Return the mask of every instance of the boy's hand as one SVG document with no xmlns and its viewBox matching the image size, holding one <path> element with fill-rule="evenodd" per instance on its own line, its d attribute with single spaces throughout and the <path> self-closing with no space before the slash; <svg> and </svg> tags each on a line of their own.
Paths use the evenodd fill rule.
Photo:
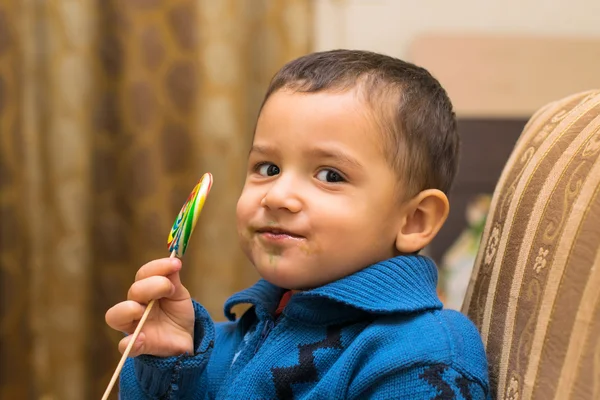
<svg viewBox="0 0 600 400">
<path fill-rule="evenodd" d="M 176 258 L 166 258 L 152 261 L 141 267 L 136 274 L 135 280 L 128 292 L 128 300 L 117 304 L 108 310 L 105 317 L 107 324 L 112 328 L 130 334 L 121 340 L 118 347 L 120 352 L 124 352 L 135 329 L 144 312 L 146 306 L 152 299 L 156 300 L 129 355 L 133 357 L 143 354 L 147 354 L 164 357 L 181 355 L 186 352 L 192 355 L 194 351 L 193 344 L 194 310 L 190 295 L 187 289 L 181 284 L 179 272 L 182 265 L 180 260 Z"/>
</svg>

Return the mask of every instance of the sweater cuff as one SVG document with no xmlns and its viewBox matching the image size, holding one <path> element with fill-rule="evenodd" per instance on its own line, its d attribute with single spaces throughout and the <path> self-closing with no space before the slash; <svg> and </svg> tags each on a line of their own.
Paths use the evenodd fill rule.
<svg viewBox="0 0 600 400">
<path fill-rule="evenodd" d="M 192 299 L 195 313 L 194 340 L 195 355 L 184 354 L 166 358 L 149 355 L 141 355 L 133 359 L 136 377 L 143 391 L 152 398 L 164 396 L 168 392 L 182 395 L 199 384 L 200 378 L 206 367 L 214 344 L 214 325 L 207 311 L 198 303 Z"/>
</svg>

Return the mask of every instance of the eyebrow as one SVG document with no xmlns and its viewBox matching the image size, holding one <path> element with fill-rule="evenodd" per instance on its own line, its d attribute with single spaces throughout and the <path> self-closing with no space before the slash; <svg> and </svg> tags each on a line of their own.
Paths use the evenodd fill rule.
<svg viewBox="0 0 600 400">
<path fill-rule="evenodd" d="M 270 154 L 277 153 L 277 151 L 274 147 L 266 145 L 258 145 L 254 144 L 250 149 L 249 154 L 256 153 L 264 155 L 268 155 Z"/>
<path fill-rule="evenodd" d="M 333 148 L 313 148 L 308 151 L 308 155 L 313 156 L 318 158 L 329 159 L 334 161 L 351 167 L 358 168 L 362 168 L 362 164 L 358 162 L 355 158 L 349 155 L 343 151 Z"/>
<path fill-rule="evenodd" d="M 322 148 L 318 147 L 310 149 L 306 152 L 307 156 L 317 157 L 318 158 L 332 160 L 341 164 L 356 168 L 362 168 L 362 164 L 358 162 L 355 158 L 340 150 L 333 148 Z M 274 147 L 267 145 L 255 145 L 250 148 L 249 154 L 255 153 L 263 155 L 268 155 L 277 154 L 278 150 Z"/>
</svg>

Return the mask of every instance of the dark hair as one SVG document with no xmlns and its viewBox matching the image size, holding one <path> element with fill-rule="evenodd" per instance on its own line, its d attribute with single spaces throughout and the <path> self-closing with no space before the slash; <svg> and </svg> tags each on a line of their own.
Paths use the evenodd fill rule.
<svg viewBox="0 0 600 400">
<path fill-rule="evenodd" d="M 274 92 L 283 89 L 307 93 L 325 91 L 343 91 L 356 88 L 364 97 L 373 112 L 384 136 L 384 155 L 403 180 L 402 184 L 409 197 L 425 189 L 436 188 L 448 194 L 458 168 L 459 140 L 453 108 L 446 92 L 435 78 L 425 69 L 393 57 L 367 51 L 345 50 L 333 50 L 308 54 L 286 64 L 272 79 L 263 101 L 263 105 Z"/>
</svg>

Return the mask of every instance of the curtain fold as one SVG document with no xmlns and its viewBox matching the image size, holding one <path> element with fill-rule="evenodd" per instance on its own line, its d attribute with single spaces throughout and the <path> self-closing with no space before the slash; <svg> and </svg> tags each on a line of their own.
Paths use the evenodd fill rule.
<svg viewBox="0 0 600 400">
<path fill-rule="evenodd" d="M 0 0 L 0 398 L 65 399 L 100 398 L 120 357 L 116 347 L 121 335 L 104 325 L 105 310 L 124 299 L 137 269 L 150 259 L 167 256 L 166 241 L 171 224 L 192 187 L 204 172 L 212 172 L 216 180 L 184 259 L 183 279 L 195 298 L 202 302 L 216 320 L 222 320 L 222 303 L 233 292 L 252 284 L 258 277 L 238 248 L 234 208 L 244 180 L 245 162 L 260 101 L 272 74 L 285 62 L 310 50 L 312 23 L 310 0 L 211 1 L 101 0 L 80 2 L 52 0 Z"/>
</svg>

